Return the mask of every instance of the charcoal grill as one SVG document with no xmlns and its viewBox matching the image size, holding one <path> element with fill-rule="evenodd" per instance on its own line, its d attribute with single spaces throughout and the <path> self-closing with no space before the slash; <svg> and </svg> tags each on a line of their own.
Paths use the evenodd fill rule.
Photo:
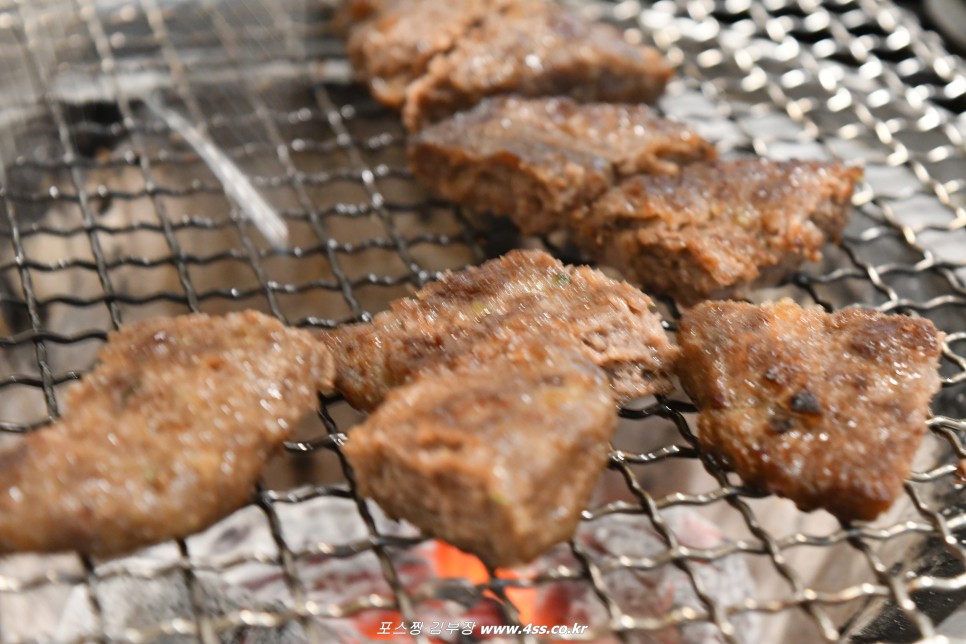
<svg viewBox="0 0 966 644">
<path fill-rule="evenodd" d="M 574 562 L 512 577 L 495 571 L 481 584 L 441 578 L 414 592 L 399 580 L 404 558 L 426 539 L 380 518 L 359 496 L 338 447 L 357 416 L 340 400 L 327 400 L 267 473 L 250 506 L 207 533 L 109 562 L 70 555 L 8 557 L 0 561 L 0 634 L 5 641 L 232 641 L 259 637 L 331 639 L 323 625 L 377 610 L 395 610 L 406 623 L 421 619 L 424 602 L 437 596 L 495 597 L 507 624 L 520 624 L 520 607 L 509 591 L 571 580 L 591 588 L 610 619 L 574 639 L 627 638 L 678 624 L 710 622 L 726 641 L 737 641 L 736 616 L 758 615 L 764 641 L 912 641 L 966 633 L 966 495 L 956 467 L 966 455 L 966 78 L 966 66 L 908 13 L 885 0 L 665 0 L 577 4 L 578 11 L 623 26 L 627 37 L 655 43 L 680 70 L 661 105 L 664 111 L 696 126 L 728 155 L 857 159 L 867 168 L 843 246 L 760 298 L 787 295 L 831 309 L 857 304 L 932 318 L 947 334 L 942 369 L 944 380 L 924 446 L 896 509 L 874 523 L 843 526 L 747 489 L 696 448 L 687 401 L 659 398 L 625 409 L 605 491 L 585 513 L 586 522 L 614 512 L 648 516 L 667 547 L 657 556 L 597 558 L 571 543 Z M 0 190 L 0 438 L 10 443 L 59 416 L 62 390 L 88 369 L 110 329 L 152 315 L 258 308 L 294 326 L 322 329 L 365 319 L 446 269 L 472 264 L 521 244 L 544 244 L 566 260 L 576 259 L 559 240 L 522 240 L 506 223 L 472 216 L 427 197 L 407 171 L 400 121 L 352 83 L 327 3 L 296 1 L 0 0 L 0 151 L 4 181 Z M 160 96 L 239 166 L 289 226 L 289 240 L 278 248 L 266 242 L 184 138 L 145 103 L 147 95 Z M 699 605 L 647 616 L 623 614 L 606 583 L 606 572 L 620 567 L 644 570 L 675 567 L 687 573 Z M 726 557 L 745 558 L 756 573 L 756 596 L 728 604 L 704 587 L 695 569 Z M 381 591 L 330 595 L 310 573 L 319 560 L 347 561 L 374 557 Z M 687 547 L 667 527 L 661 511 L 683 505 L 715 520 L 730 541 L 714 548 Z M 232 586 L 253 575 L 278 589 L 270 602 L 233 594 Z M 328 501 L 341 509 L 319 519 L 306 509 Z"/>
</svg>

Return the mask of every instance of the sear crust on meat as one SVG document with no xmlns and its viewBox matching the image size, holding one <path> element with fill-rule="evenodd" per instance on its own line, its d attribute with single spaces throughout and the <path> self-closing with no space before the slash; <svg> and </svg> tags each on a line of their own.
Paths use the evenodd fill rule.
<svg viewBox="0 0 966 644">
<path fill-rule="evenodd" d="M 673 72 L 656 50 L 626 42 L 619 31 L 611 25 L 590 23 L 553 3 L 543 2 L 519 2 L 506 12 L 488 15 L 479 27 L 462 38 L 450 52 L 431 59 L 426 74 L 409 85 L 403 115 L 404 124 L 412 132 L 476 104 L 484 97 L 501 94 L 516 94 L 524 96 L 568 96 L 583 102 L 651 103 L 660 96 Z"/>
<path fill-rule="evenodd" d="M 422 372 L 471 360 L 482 363 L 499 353 L 516 338 L 534 336 L 569 347 L 606 371 L 618 399 L 623 401 L 673 389 L 669 374 L 678 351 L 669 341 L 657 315 L 650 310 L 651 299 L 626 283 L 615 281 L 590 268 L 566 266 L 542 251 L 514 251 L 478 267 L 450 273 L 416 293 L 414 298 L 394 301 L 390 310 L 376 315 L 372 323 L 340 327 L 321 336 L 334 353 L 337 365 L 336 387 L 355 408 L 370 410 L 381 402 L 390 389 L 410 381 Z"/>
<path fill-rule="evenodd" d="M 486 16 L 499 15 L 513 0 L 400 0 L 379 11 L 365 5 L 357 6 L 355 13 L 371 18 L 363 27 L 352 30 L 347 41 L 347 53 L 357 75 L 367 82 L 374 97 L 383 104 L 398 109 L 403 105 L 407 85 L 424 74 L 432 58 L 449 50 Z"/>
<path fill-rule="evenodd" d="M 361 425 L 351 430 L 343 450 L 355 471 L 361 494 L 374 498 L 390 517 L 406 519 L 424 531 L 477 555 L 490 566 L 509 566 L 528 562 L 555 543 L 571 538 L 592 490 L 606 464 L 617 415 L 605 372 L 570 350 L 548 345 L 533 335 L 505 349 L 502 355 L 484 363 L 424 374 L 410 384 L 390 392 L 382 405 Z"/>
<path fill-rule="evenodd" d="M 937 369 L 942 337 L 930 321 L 852 308 L 829 314 L 817 307 L 802 308 L 788 300 L 762 306 L 733 302 L 707 302 L 684 313 L 678 335 L 682 350 L 678 376 L 701 410 L 698 420 L 700 444 L 723 457 L 749 485 L 792 499 L 804 511 L 823 507 L 843 521 L 858 519 L 871 520 L 889 507 L 900 492 L 925 429 L 929 402 L 940 385 Z"/>
<path fill-rule="evenodd" d="M 289 435 L 295 422 L 317 405 L 317 391 L 331 389 L 335 366 L 329 351 L 307 332 L 286 329 L 278 321 L 252 311 L 219 318 L 200 315 L 150 320 L 127 326 L 110 336 L 94 371 L 67 392 L 65 417 L 54 425 L 32 433 L 0 456 L 0 552 L 72 550 L 102 556 L 121 554 L 148 544 L 196 533 L 246 503 L 267 459 Z"/>
<path fill-rule="evenodd" d="M 573 238 L 591 255 L 617 268 L 650 293 L 671 297 L 686 305 L 702 300 L 739 295 L 753 283 L 776 281 L 806 260 L 815 261 L 821 258 L 820 248 L 828 241 L 837 242 L 846 224 L 854 185 L 861 176 L 861 169 L 836 163 L 747 159 L 729 162 L 717 161 L 687 165 L 677 176 L 636 176 L 610 190 L 572 223 Z"/>
<path fill-rule="evenodd" d="M 638 173 L 677 174 L 680 164 L 715 158 L 715 148 L 689 127 L 663 118 L 647 106 L 593 103 L 583 105 L 566 98 L 538 98 L 496 97 L 483 100 L 478 106 L 425 129 L 412 138 L 409 145 L 410 166 L 416 178 L 441 197 L 480 210 L 511 216 L 525 234 L 542 234 L 561 228 L 571 212 L 598 197 L 619 178 Z"/>
</svg>

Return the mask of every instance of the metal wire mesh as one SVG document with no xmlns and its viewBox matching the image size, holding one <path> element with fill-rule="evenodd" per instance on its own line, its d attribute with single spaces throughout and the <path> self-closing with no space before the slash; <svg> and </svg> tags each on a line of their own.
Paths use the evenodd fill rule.
<svg viewBox="0 0 966 644">
<path fill-rule="evenodd" d="M 625 411 L 603 492 L 585 514 L 587 524 L 619 512 L 644 515 L 667 547 L 653 556 L 601 556 L 574 542 L 567 564 L 547 565 L 513 576 L 494 571 L 480 584 L 436 577 L 414 590 L 404 582 L 408 556 L 426 540 L 384 518 L 356 494 L 352 472 L 339 453 L 340 442 L 358 416 L 339 400 L 327 401 L 271 468 L 249 507 L 202 535 L 113 561 L 19 555 L 0 560 L 0 633 L 5 641 L 193 639 L 231 641 L 268 633 L 329 642 L 334 624 L 377 611 L 397 611 L 407 623 L 420 620 L 430 601 L 460 593 L 466 605 L 489 595 L 510 625 L 522 619 L 513 591 L 566 582 L 589 587 L 608 619 L 574 639 L 593 640 L 612 634 L 630 641 L 674 624 L 710 623 L 725 641 L 738 641 L 737 619 L 755 614 L 765 641 L 906 641 L 935 636 L 966 596 L 966 499 L 956 465 L 966 454 L 966 178 L 966 68 L 902 11 L 884 0 L 666 0 L 579 5 L 589 16 L 621 24 L 629 38 L 654 42 L 681 70 L 661 109 L 700 128 L 727 156 L 751 152 L 772 157 L 844 158 L 863 162 L 867 171 L 843 245 L 761 299 L 787 295 L 833 309 L 856 303 L 928 317 L 948 333 L 943 362 L 944 387 L 904 499 L 875 523 L 840 526 L 822 513 L 804 516 L 786 502 L 749 491 L 700 452 L 688 425 L 693 411 L 685 401 L 659 399 Z M 427 197 L 406 170 L 401 124 L 348 79 L 342 45 L 332 32 L 330 7 L 294 1 L 123 2 L 3 0 L 0 8 L 0 117 L 3 168 L 0 270 L 0 426 L 10 442 L 59 416 L 61 391 L 88 369 L 108 330 L 146 316 L 257 307 L 294 326 L 324 328 L 364 319 L 437 274 L 525 244 L 506 223 L 475 218 Z M 151 92 L 160 92 L 245 170 L 291 228 L 288 246 L 274 249 L 264 242 L 190 147 L 143 104 Z M 652 571 L 670 567 L 684 571 L 699 604 L 648 616 L 625 611 L 607 580 L 614 570 Z M 754 574 L 755 593 L 737 602 L 727 602 L 703 581 L 702 567 L 731 558 L 743 559 Z M 683 543 L 668 526 L 664 510 L 684 505 L 718 524 L 728 540 L 702 549 Z M 380 574 L 365 592 L 329 593 L 330 566 L 366 559 Z M 234 591 L 255 578 L 277 590 L 268 603 Z M 155 607 L 120 614 L 116 604 L 125 594 Z M 159 587 L 176 588 L 179 600 L 159 610 Z"/>
</svg>

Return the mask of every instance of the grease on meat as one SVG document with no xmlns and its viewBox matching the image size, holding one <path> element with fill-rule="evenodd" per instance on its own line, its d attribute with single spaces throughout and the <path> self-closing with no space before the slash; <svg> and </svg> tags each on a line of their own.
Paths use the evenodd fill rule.
<svg viewBox="0 0 966 644">
<path fill-rule="evenodd" d="M 696 163 L 686 166 L 675 176 L 637 176 L 626 180 L 607 192 L 572 224 L 575 239 L 589 254 L 617 268 L 651 293 L 671 297 L 687 305 L 701 300 L 742 294 L 751 284 L 777 279 L 806 260 L 817 261 L 826 242 L 837 242 L 847 222 L 853 188 L 862 170 L 838 163 L 745 159 L 736 161 Z"/>
<path fill-rule="evenodd" d="M 829 314 L 818 308 L 803 308 L 788 300 L 762 306 L 733 302 L 708 302 L 685 313 L 679 326 L 679 340 L 682 350 L 678 377 L 700 408 L 698 423 L 700 444 L 725 459 L 749 485 L 792 499 L 802 510 L 825 509 L 842 520 L 873 519 L 889 507 L 900 492 L 926 427 L 929 402 L 939 387 L 938 365 L 942 336 L 930 321 L 851 308 Z"/>
<path fill-rule="evenodd" d="M 338 366 L 336 386 L 352 406 L 366 410 L 374 409 L 391 389 L 412 380 L 422 372 L 468 360 L 484 363 L 518 338 L 531 335 L 569 347 L 606 371 L 618 399 L 623 401 L 673 389 L 669 374 L 678 351 L 669 341 L 658 316 L 650 310 L 651 299 L 628 284 L 611 279 L 591 268 L 566 266 L 542 251 L 514 251 L 477 267 L 447 274 L 417 292 L 415 297 L 393 301 L 390 310 L 376 315 L 372 323 L 341 327 L 321 336 L 334 354 Z"/>
<path fill-rule="evenodd" d="M 295 423 L 317 405 L 317 392 L 331 389 L 335 368 L 330 352 L 308 332 L 287 329 L 276 320 L 252 311 L 218 318 L 200 314 L 139 322 L 110 335 L 94 371 L 67 392 L 65 416 L 52 426 L 35 431 L 0 457 L 0 552 L 73 550 L 96 555 L 113 555 L 199 531 L 243 505 L 249 498 L 266 460 L 289 436 Z"/>
<path fill-rule="evenodd" d="M 418 180 L 442 197 L 478 210 L 511 216 L 524 234 L 541 234 L 565 227 L 567 217 L 611 187 L 617 179 L 638 173 L 676 174 L 682 164 L 715 158 L 715 149 L 690 127 L 662 118 L 648 106 L 598 103 L 580 104 L 566 98 L 543 98 L 496 97 L 485 99 L 475 107 L 427 128 L 411 139 L 409 146 L 410 167 Z"/>
<path fill-rule="evenodd" d="M 572 536 L 588 498 L 608 459 L 609 445 L 616 422 L 614 403 L 606 374 L 592 362 L 565 347 L 545 343 L 544 339 L 529 335 L 505 347 L 501 353 L 482 363 L 471 362 L 423 374 L 411 383 L 393 390 L 363 424 L 352 429 L 343 450 L 355 470 L 360 492 L 375 499 L 388 516 L 407 520 L 427 532 L 474 554 L 491 566 L 508 566 L 528 562 L 555 543 Z"/>
</svg>

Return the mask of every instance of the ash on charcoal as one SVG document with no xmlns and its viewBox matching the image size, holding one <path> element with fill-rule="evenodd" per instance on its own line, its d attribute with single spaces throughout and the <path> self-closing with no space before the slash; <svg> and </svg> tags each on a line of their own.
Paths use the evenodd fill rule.
<svg viewBox="0 0 966 644">
<path fill-rule="evenodd" d="M 667 551 L 668 545 L 655 529 L 649 517 L 637 514 L 611 514 L 583 524 L 575 537 L 577 543 L 595 564 L 602 567 L 604 585 L 622 613 L 633 618 L 660 618 L 674 610 L 686 607 L 707 612 L 687 573 L 671 563 L 650 569 L 620 567 L 610 571 L 607 566 L 620 556 L 635 559 L 658 556 Z M 541 587 L 538 601 L 541 614 L 553 615 L 562 624 L 578 623 L 600 628 L 609 623 L 609 616 L 588 582 L 563 582 Z M 728 556 L 709 563 L 692 561 L 691 565 L 705 592 L 721 606 L 734 605 L 755 594 L 754 582 L 745 562 L 738 556 Z M 691 510 L 673 508 L 660 512 L 670 530 L 682 545 L 697 549 L 710 549 L 722 545 L 726 539 L 716 526 Z M 726 641 L 720 629 L 708 620 L 654 631 L 631 632 L 625 641 L 637 644 L 706 644 Z M 754 613 L 740 613 L 730 618 L 739 642 L 760 642 L 760 618 Z M 557 551 L 560 562 L 572 567 L 578 566 L 570 554 Z"/>
</svg>

